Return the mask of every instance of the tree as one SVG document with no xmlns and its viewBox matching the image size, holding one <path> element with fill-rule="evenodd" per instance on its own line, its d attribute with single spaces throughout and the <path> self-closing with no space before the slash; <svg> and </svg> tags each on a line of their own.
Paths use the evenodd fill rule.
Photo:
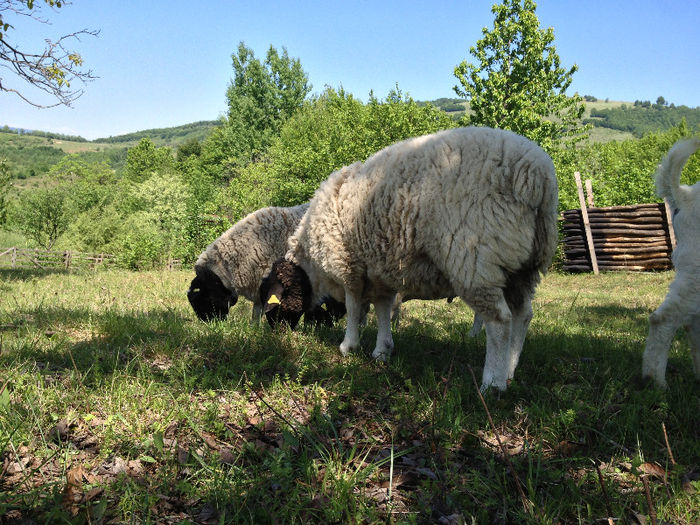
<svg viewBox="0 0 700 525">
<path fill-rule="evenodd" d="M 58 239 L 67 229 L 70 223 L 69 199 L 70 193 L 65 185 L 52 188 L 39 188 L 22 192 L 13 211 L 13 224 L 24 234 L 42 248 L 50 250 Z"/>
<path fill-rule="evenodd" d="M 143 182 L 154 174 L 163 170 L 173 167 L 174 163 L 172 152 L 169 147 L 156 147 L 154 143 L 148 138 L 142 138 L 136 147 L 128 149 L 124 175 L 126 179 L 132 182 Z"/>
<path fill-rule="evenodd" d="M 274 136 L 278 134 L 284 122 L 300 108 L 311 89 L 306 72 L 302 68 L 299 60 L 290 58 L 285 48 L 281 55 L 272 45 L 268 51 L 264 63 L 255 57 L 253 51 L 240 42 L 237 53 L 232 55 L 234 76 L 227 90 L 228 113 L 225 125 L 217 129 L 212 136 L 212 143 L 217 145 L 217 149 L 225 154 L 225 160 L 243 166 L 257 154 L 265 150 Z"/>
<path fill-rule="evenodd" d="M 572 82 L 572 76 L 577 70 L 576 64 L 568 69 L 563 68 L 554 46 L 554 32 L 552 28 L 541 30 L 535 13 L 536 5 L 533 0 L 504 0 L 491 8 L 495 16 L 493 29 L 482 28 L 483 38 L 470 48 L 470 53 L 476 60 L 476 64 L 464 61 L 456 67 L 454 73 L 462 86 L 454 86 L 455 92 L 470 102 L 471 115 L 466 115 L 462 123 L 508 129 L 524 135 L 550 150 L 563 139 L 576 140 L 586 128 L 579 123 L 585 108 L 578 93 L 569 98 L 566 93 Z"/>
<path fill-rule="evenodd" d="M 0 64 L 21 81 L 51 95 L 57 102 L 47 105 L 36 102 L 35 99 L 0 77 L 0 92 L 13 93 L 29 104 L 39 107 L 51 107 L 59 105 L 69 106 L 83 94 L 83 90 L 71 86 L 75 81 L 86 82 L 95 78 L 91 70 L 83 70 L 83 59 L 79 54 L 66 48 L 69 40 L 78 40 L 84 35 L 97 36 L 98 32 L 84 29 L 60 37 L 54 41 L 46 38 L 43 51 L 30 51 L 10 41 L 8 31 L 15 28 L 8 22 L 7 14 L 27 18 L 46 25 L 49 21 L 41 16 L 41 0 L 35 6 L 35 0 L 0 0 Z M 71 3 L 64 0 L 42 0 L 50 8 L 60 8 Z"/>
</svg>

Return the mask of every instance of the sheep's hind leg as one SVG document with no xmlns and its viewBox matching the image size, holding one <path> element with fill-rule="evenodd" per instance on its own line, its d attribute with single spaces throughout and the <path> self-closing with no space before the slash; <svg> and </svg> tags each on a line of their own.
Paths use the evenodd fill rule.
<svg viewBox="0 0 700 525">
<path fill-rule="evenodd" d="M 372 354 L 373 358 L 379 361 L 386 361 L 389 357 L 394 347 L 391 330 L 391 316 L 392 308 L 394 304 L 395 296 L 390 296 L 374 302 L 375 312 L 377 319 L 377 326 L 378 330 L 376 344 L 375 348 Z"/>
<path fill-rule="evenodd" d="M 506 391 L 510 368 L 512 315 L 504 298 L 502 296 L 496 305 L 497 315 L 486 321 L 486 331 L 487 337 L 485 362 L 483 371 L 481 388 L 482 392 L 493 386 L 502 391 Z"/>
<path fill-rule="evenodd" d="M 642 376 L 652 378 L 660 388 L 666 388 L 665 372 L 667 364 L 669 347 L 676 332 L 683 322 L 679 318 L 679 309 L 675 294 L 669 293 L 661 305 L 649 317 L 649 331 L 643 356 L 642 371 Z"/>
<path fill-rule="evenodd" d="M 346 291 L 345 297 L 346 315 L 346 329 L 344 339 L 340 345 L 340 351 L 343 356 L 348 355 L 351 351 L 356 350 L 359 346 L 359 325 L 363 310 L 363 306 L 360 299 L 356 296 Z"/>
<path fill-rule="evenodd" d="M 509 359 L 508 370 L 508 380 L 512 379 L 522 351 L 526 334 L 533 316 L 533 312 L 531 304 L 531 298 L 526 298 L 521 307 L 511 313 L 513 314 L 511 325 L 511 335 Z"/>
<path fill-rule="evenodd" d="M 694 371 L 696 379 L 700 380 L 700 314 L 697 314 L 692 317 L 688 327 L 688 335 L 690 346 L 691 356 L 693 361 Z"/>
</svg>

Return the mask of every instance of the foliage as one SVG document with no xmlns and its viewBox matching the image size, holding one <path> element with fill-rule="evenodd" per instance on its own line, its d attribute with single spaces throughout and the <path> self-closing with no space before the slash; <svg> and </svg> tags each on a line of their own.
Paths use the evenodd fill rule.
<svg viewBox="0 0 700 525">
<path fill-rule="evenodd" d="M 126 165 L 124 172 L 124 178 L 132 182 L 143 182 L 156 173 L 174 167 L 174 159 L 171 149 L 166 147 L 156 147 L 154 143 L 148 138 L 143 138 L 136 147 L 130 148 L 127 153 Z"/>
<path fill-rule="evenodd" d="M 10 209 L 10 221 L 13 226 L 42 248 L 50 250 L 59 238 L 67 229 L 71 221 L 70 193 L 66 184 L 52 187 L 44 187 L 23 191 Z"/>
<path fill-rule="evenodd" d="M 659 201 L 655 194 L 653 175 L 659 162 L 677 140 L 691 135 L 691 131 L 683 120 L 680 125 L 663 132 L 650 133 L 639 139 L 592 144 L 580 147 L 560 150 L 554 156 L 555 165 L 559 182 L 560 209 L 571 209 L 580 207 L 573 175 L 575 171 L 579 171 L 583 179 L 591 179 L 595 197 L 596 206 L 628 205 L 632 204 Z M 693 184 L 700 179 L 700 158 L 695 154 L 689 161 L 681 179 L 684 184 Z"/>
<path fill-rule="evenodd" d="M 515 377 L 505 395 L 484 397 L 496 428 L 492 428 L 470 374 L 479 376 L 484 357 L 485 336 L 467 337 L 473 315 L 461 301 L 413 301 L 406 303 L 391 360 L 382 365 L 368 358 L 377 330 L 371 314 L 362 339 L 362 349 L 345 358 L 337 352 L 343 326 L 279 332 L 250 324 L 251 303 L 240 299 L 226 321 L 207 324 L 196 319 L 184 295 L 193 273 L 106 271 L 76 273 L 2 272 L 0 291 L 12 300 L 0 301 L 0 464 L 0 514 L 15 522 L 58 523 L 516 523 L 521 524 L 640 523 L 654 511 L 658 524 L 695 525 L 700 521 L 697 469 L 700 454 L 697 419 L 698 395 L 686 338 L 675 340 L 669 356 L 669 389 L 663 392 L 638 384 L 649 313 L 661 301 L 673 277 L 671 272 L 648 274 L 616 273 L 568 276 L 550 272 L 538 287 L 531 326 Z M 528 515 L 514 483 L 518 479 L 535 511 Z"/>
<path fill-rule="evenodd" d="M 293 205 L 308 200 L 320 183 L 334 170 L 357 161 L 363 161 L 373 153 L 399 140 L 432 132 L 454 126 L 454 122 L 445 113 L 430 105 L 420 106 L 408 96 L 404 96 L 399 89 L 393 90 L 381 101 L 371 94 L 368 104 L 364 104 L 344 91 L 327 88 L 323 94 L 306 103 L 282 128 L 279 138 L 272 143 L 264 163 L 265 168 L 254 167 L 251 174 L 244 171 L 239 178 L 231 182 L 232 187 L 245 187 L 251 184 L 267 195 L 269 204 L 280 205 Z M 267 184 L 261 180 L 264 172 L 267 178 Z"/>
<path fill-rule="evenodd" d="M 250 160 L 264 151 L 279 132 L 284 122 L 300 108 L 311 89 L 307 74 L 302 68 L 299 59 L 290 58 L 285 48 L 281 54 L 271 45 L 263 63 L 255 57 L 253 51 L 241 42 L 236 53 L 232 55 L 234 76 L 226 92 L 228 107 L 228 113 L 223 125 L 214 132 L 213 141 L 218 144 L 219 155 L 218 160 L 243 166 Z"/>
<path fill-rule="evenodd" d="M 584 108 L 580 95 L 569 97 L 565 94 L 577 69 L 576 64 L 567 70 L 562 67 L 554 45 L 554 32 L 552 28 L 541 30 L 535 13 L 536 5 L 533 0 L 505 0 L 492 6 L 492 11 L 495 16 L 493 30 L 483 29 L 483 38 L 470 48 L 470 54 L 476 59 L 476 63 L 464 61 L 455 68 L 454 73 L 461 85 L 454 88 L 457 94 L 467 99 L 470 105 L 471 114 L 463 118 L 462 123 L 512 130 L 537 142 L 548 151 L 553 151 L 559 143 L 580 140 L 585 129 L 579 124 Z"/>
<path fill-rule="evenodd" d="M 683 119 L 691 129 L 700 129 L 700 108 L 690 108 L 686 106 L 668 106 L 664 104 L 656 104 L 637 102 L 632 106 L 623 105 L 619 107 L 591 111 L 591 118 L 584 121 L 596 126 L 630 132 L 637 137 L 641 137 L 648 133 L 666 130 L 679 124 Z"/>
<path fill-rule="evenodd" d="M 82 89 L 78 89 L 70 85 L 78 81 L 84 83 L 95 78 L 92 71 L 83 69 L 83 58 L 77 53 L 66 48 L 67 42 L 73 39 L 78 41 L 85 36 L 96 36 L 98 32 L 85 29 L 60 37 L 56 40 L 45 39 L 45 48 L 40 51 L 28 51 L 24 43 L 16 44 L 9 39 L 9 31 L 13 28 L 6 14 L 47 24 L 41 13 L 41 0 L 37 6 L 33 0 L 1 0 L 0 5 L 0 62 L 5 70 L 9 70 L 19 81 L 50 95 L 55 102 L 47 105 L 37 102 L 33 95 L 27 95 L 25 90 L 13 86 L 12 82 L 8 83 L 4 78 L 0 78 L 0 92 L 13 93 L 26 102 L 37 107 L 50 107 L 60 105 L 69 106 L 84 93 Z M 42 0 L 46 5 L 53 9 L 58 9 L 69 3 L 62 0 Z"/>
</svg>

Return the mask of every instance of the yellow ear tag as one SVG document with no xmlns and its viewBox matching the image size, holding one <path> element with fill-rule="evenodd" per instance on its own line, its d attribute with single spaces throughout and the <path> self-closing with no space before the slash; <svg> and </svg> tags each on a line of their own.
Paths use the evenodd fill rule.
<svg viewBox="0 0 700 525">
<path fill-rule="evenodd" d="M 327 310 L 327 307 L 325 303 L 322 304 L 322 309 L 325 310 Z"/>
<path fill-rule="evenodd" d="M 273 294 L 268 300 L 267 304 L 280 304 L 280 301 L 277 296 Z"/>
</svg>

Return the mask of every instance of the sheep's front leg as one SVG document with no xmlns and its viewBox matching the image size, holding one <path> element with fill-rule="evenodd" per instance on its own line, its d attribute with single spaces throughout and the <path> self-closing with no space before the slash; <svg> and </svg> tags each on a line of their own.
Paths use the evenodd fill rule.
<svg viewBox="0 0 700 525">
<path fill-rule="evenodd" d="M 485 363 L 483 371 L 481 388 L 482 392 L 493 386 L 502 391 L 507 390 L 507 383 L 510 366 L 512 315 L 504 298 L 500 298 L 496 306 L 498 314 L 491 320 L 486 321 L 486 332 L 487 338 Z"/>
<path fill-rule="evenodd" d="M 345 296 L 346 318 L 346 329 L 344 339 L 340 346 L 341 354 L 345 356 L 351 351 L 356 350 L 359 346 L 359 324 L 362 316 L 363 306 L 359 297 L 350 293 L 346 290 Z"/>
<path fill-rule="evenodd" d="M 511 324 L 511 337 L 508 370 L 508 380 L 512 379 L 522 351 L 526 334 L 533 316 L 533 312 L 530 298 L 526 298 L 522 306 L 517 310 L 513 312 L 513 316 Z"/>
<path fill-rule="evenodd" d="M 693 361 L 695 377 L 700 381 L 700 314 L 696 314 L 691 320 L 688 326 L 688 333 L 691 355 Z"/>
<path fill-rule="evenodd" d="M 394 304 L 395 296 L 391 296 L 374 302 L 375 312 L 377 320 L 377 326 L 378 330 L 375 348 L 372 354 L 373 358 L 379 361 L 387 361 L 394 347 L 391 330 L 391 320 L 392 308 Z"/>
</svg>

